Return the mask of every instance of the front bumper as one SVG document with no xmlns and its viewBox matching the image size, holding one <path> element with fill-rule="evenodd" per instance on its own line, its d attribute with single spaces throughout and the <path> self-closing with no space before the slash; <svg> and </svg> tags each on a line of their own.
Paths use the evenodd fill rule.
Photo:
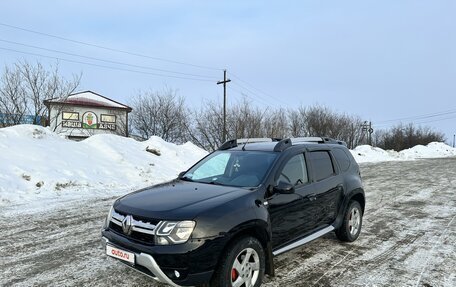
<svg viewBox="0 0 456 287">
<path fill-rule="evenodd" d="M 136 265 L 140 265 L 152 273 L 151 274 L 143 272 L 135 268 L 134 269 L 160 282 L 168 284 L 177 287 L 181 286 L 176 284 L 169 278 L 168 278 L 158 265 L 154 258 L 151 255 L 143 253 L 137 253 L 133 252 L 135 255 Z M 102 237 L 102 245 L 105 251 L 107 243 L 108 244 L 113 246 L 117 246 L 110 242 L 106 237 Z M 131 267 L 128 263 L 127 265 Z"/>
<path fill-rule="evenodd" d="M 209 282 L 213 273 L 213 268 L 203 269 L 199 267 L 204 266 L 204 262 L 209 262 L 208 257 L 214 258 L 214 248 L 200 248 L 193 252 L 185 249 L 185 251 L 174 248 L 171 249 L 179 253 L 172 254 L 169 249 L 158 248 L 139 248 L 144 246 L 134 244 L 130 241 L 122 237 L 117 236 L 113 233 L 108 231 L 102 231 L 102 244 L 105 251 L 106 249 L 106 244 L 135 254 L 135 264 L 133 265 L 121 260 L 115 259 L 127 266 L 162 283 L 166 283 L 172 286 L 198 286 Z M 176 269 L 182 276 L 176 277 L 174 273 Z M 187 259 L 185 259 L 188 254 L 193 254 Z M 175 247 L 185 247 L 183 244 Z M 215 263 L 210 263 L 210 265 L 215 267 Z M 166 255 L 158 251 L 166 252 Z M 199 268 L 188 268 L 190 266 Z"/>
</svg>

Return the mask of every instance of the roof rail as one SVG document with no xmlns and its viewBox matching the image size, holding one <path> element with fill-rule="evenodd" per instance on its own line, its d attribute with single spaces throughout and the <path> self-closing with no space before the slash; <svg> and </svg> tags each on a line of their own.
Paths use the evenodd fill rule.
<svg viewBox="0 0 456 287">
<path fill-rule="evenodd" d="M 300 137 L 296 138 L 292 138 L 284 139 L 278 142 L 274 148 L 274 151 L 282 151 L 290 147 L 294 144 L 303 143 L 308 143 L 329 144 L 337 144 L 346 146 L 345 142 L 326 137 Z"/>
<path fill-rule="evenodd" d="M 218 149 L 219 150 L 224 150 L 236 147 L 241 144 L 246 144 L 264 142 L 271 142 L 278 141 L 281 139 L 275 138 L 242 138 L 240 139 L 235 139 L 229 140 L 222 144 Z"/>
<path fill-rule="evenodd" d="M 276 144 L 273 150 L 275 152 L 279 152 L 284 150 L 292 145 L 291 139 L 287 138 L 280 141 Z"/>
<path fill-rule="evenodd" d="M 292 141 L 292 143 L 307 142 L 312 142 L 323 143 L 325 142 L 324 138 L 320 137 L 299 137 L 295 138 L 290 138 Z"/>
<path fill-rule="evenodd" d="M 298 137 L 296 138 L 288 138 L 284 139 L 276 138 L 249 138 L 235 139 L 229 140 L 222 144 L 217 150 L 225 150 L 236 147 L 239 145 L 244 144 L 256 143 L 265 142 L 277 142 L 274 148 L 274 151 L 282 151 L 295 144 L 308 142 L 307 143 L 332 144 L 337 144 L 347 146 L 345 142 L 326 137 Z"/>
<path fill-rule="evenodd" d="M 271 138 L 240 138 L 242 139 L 237 139 L 238 146 L 239 144 L 250 143 L 267 142 L 271 142 L 274 140 Z"/>
<path fill-rule="evenodd" d="M 298 138 L 291 138 L 292 142 L 292 143 L 307 142 L 325 143 L 330 144 L 337 144 L 346 146 L 346 143 L 343 141 L 338 140 L 327 137 L 300 137 Z"/>
<path fill-rule="evenodd" d="M 232 139 L 234 140 L 229 140 L 222 144 L 218 149 L 218 150 L 222 150 L 231 149 L 229 148 L 237 147 L 237 143 L 236 139 Z"/>
</svg>

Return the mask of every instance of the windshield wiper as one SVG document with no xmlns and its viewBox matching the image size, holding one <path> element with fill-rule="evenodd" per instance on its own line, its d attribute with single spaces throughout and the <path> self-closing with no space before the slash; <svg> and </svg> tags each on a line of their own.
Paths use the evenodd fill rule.
<svg viewBox="0 0 456 287">
<path fill-rule="evenodd" d="M 186 176 L 183 177 L 182 177 L 179 179 L 186 181 L 191 182 L 195 181 L 190 178 Z"/>
<path fill-rule="evenodd" d="M 219 185 L 223 186 L 225 185 L 221 183 L 216 181 L 209 181 L 211 182 L 206 182 L 206 183 L 215 185 Z"/>
</svg>

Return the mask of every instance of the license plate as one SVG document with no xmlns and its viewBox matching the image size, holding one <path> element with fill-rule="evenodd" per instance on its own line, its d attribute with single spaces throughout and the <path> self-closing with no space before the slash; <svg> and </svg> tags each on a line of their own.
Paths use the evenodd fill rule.
<svg viewBox="0 0 456 287">
<path fill-rule="evenodd" d="M 125 261 L 130 262 L 128 263 L 134 264 L 135 262 L 135 257 L 134 253 L 123 250 L 109 245 L 107 245 L 106 248 L 106 254 L 109 256 Z"/>
</svg>

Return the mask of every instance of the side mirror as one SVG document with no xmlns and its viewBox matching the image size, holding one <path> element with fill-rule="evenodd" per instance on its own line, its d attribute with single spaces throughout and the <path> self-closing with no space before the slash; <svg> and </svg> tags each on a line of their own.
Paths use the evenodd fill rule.
<svg viewBox="0 0 456 287">
<path fill-rule="evenodd" d="M 290 184 L 292 183 L 283 182 L 285 181 L 280 181 L 278 185 L 275 187 L 274 188 L 274 192 L 282 194 L 291 194 L 295 192 L 294 185 Z"/>
<path fill-rule="evenodd" d="M 178 179 L 181 179 L 186 172 L 187 171 L 183 171 L 178 174 Z"/>
</svg>

